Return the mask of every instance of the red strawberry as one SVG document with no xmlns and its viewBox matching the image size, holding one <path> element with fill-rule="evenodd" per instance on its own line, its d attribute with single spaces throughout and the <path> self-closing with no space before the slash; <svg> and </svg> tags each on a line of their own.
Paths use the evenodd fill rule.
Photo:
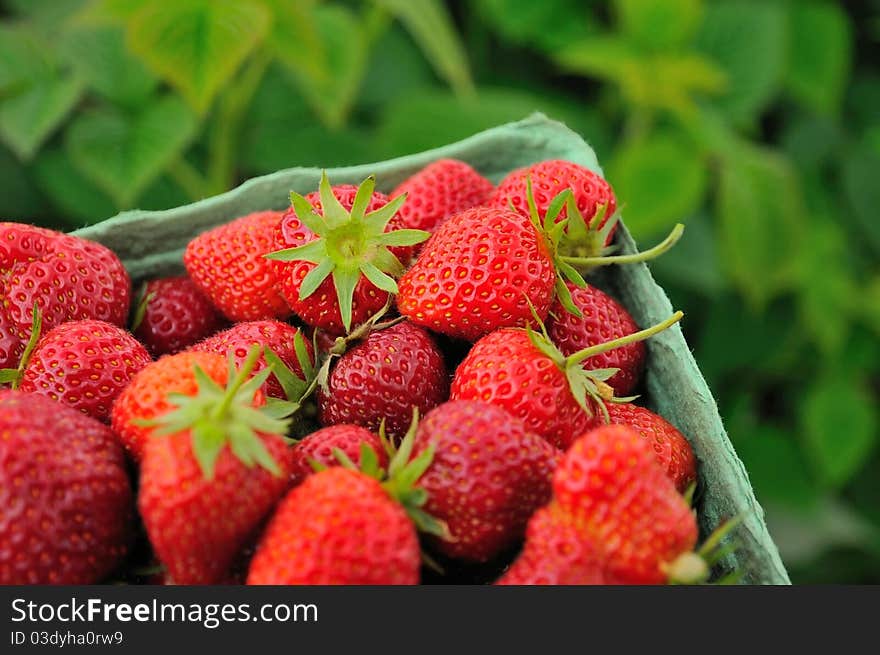
<svg viewBox="0 0 880 655">
<path fill-rule="evenodd" d="M 538 510 L 529 520 L 523 550 L 505 573 L 495 584 L 502 585 L 590 585 L 609 584 L 601 550 L 591 539 L 585 537 L 573 524 L 569 516 L 556 505 L 552 504 Z"/>
<path fill-rule="evenodd" d="M 408 199 L 399 211 L 403 227 L 419 229 L 432 232 L 446 219 L 465 210 L 485 203 L 494 189 L 492 183 L 478 173 L 466 163 L 455 159 L 441 159 L 427 166 L 404 181 L 389 195 L 393 198 L 407 193 Z"/>
<path fill-rule="evenodd" d="M 141 420 L 150 420 L 167 413 L 172 407 L 168 400 L 168 393 L 179 393 L 190 396 L 196 394 L 198 387 L 194 371 L 196 366 L 204 370 L 210 378 L 224 381 L 227 374 L 227 362 L 225 358 L 214 353 L 184 352 L 166 356 L 148 365 L 137 374 L 118 396 L 111 411 L 111 426 L 135 461 L 140 460 L 144 446 L 149 439 L 151 428 L 137 424 Z"/>
<path fill-rule="evenodd" d="M 310 476 L 283 499 L 264 533 L 250 567 L 248 585 L 380 584 L 384 585 L 417 584 L 419 580 L 420 556 L 416 531 L 402 506 L 395 502 L 377 481 L 363 474 L 340 467 L 334 467 Z"/>
<path fill-rule="evenodd" d="M 529 216 L 527 180 L 531 179 L 531 184 L 539 216 L 544 217 L 553 199 L 561 192 L 567 189 L 572 191 L 574 202 L 587 225 L 604 205 L 604 218 L 593 228 L 600 229 L 616 211 L 616 200 L 610 185 L 599 175 L 589 169 L 569 161 L 559 160 L 547 160 L 512 172 L 499 184 L 488 203 L 489 206 L 507 208 L 511 205 L 524 216 Z M 615 230 L 611 229 L 598 245 L 599 250 L 610 243 Z M 564 209 L 559 215 L 559 219 L 567 218 L 567 213 Z M 581 253 L 587 255 L 599 255 L 598 251 Z"/>
<path fill-rule="evenodd" d="M 239 323 L 224 331 L 210 337 L 192 347 L 192 351 L 217 353 L 226 357 L 231 352 L 238 367 L 243 364 L 251 347 L 257 345 L 270 348 L 288 368 L 295 372 L 298 376 L 303 377 L 304 373 L 298 359 L 295 345 L 298 329 L 285 323 L 270 320 Z M 272 374 L 265 384 L 264 391 L 268 396 L 282 399 L 286 397 L 284 390 L 276 375 Z M 265 355 L 261 355 L 254 369 L 255 374 L 267 366 Z M 313 356 L 310 341 L 303 339 L 303 344 L 309 357 Z"/>
<path fill-rule="evenodd" d="M 427 238 L 428 234 L 417 230 L 396 230 L 401 219 L 397 211 L 405 200 L 403 196 L 390 201 L 382 194 L 374 192 L 374 180 L 371 176 L 356 188 L 350 186 L 332 187 L 324 173 L 318 193 L 304 197 L 291 193 L 292 207 L 284 216 L 275 233 L 276 252 L 271 255 L 280 290 L 294 312 L 310 325 L 334 334 L 345 334 L 384 307 L 390 293 L 398 292 L 394 278 L 400 275 L 411 250 L 407 248 Z"/>
<path fill-rule="evenodd" d="M 523 421 L 528 429 L 541 436 L 558 448 L 566 449 L 574 438 L 589 428 L 598 425 L 603 418 L 595 400 L 587 395 L 586 408 L 580 404 L 573 393 L 564 368 L 536 347 L 525 330 L 503 329 L 492 333 L 477 342 L 455 372 L 450 391 L 450 399 L 479 400 L 499 406 Z"/>
<path fill-rule="evenodd" d="M 563 450 L 582 432 L 601 423 L 605 417 L 605 401 L 613 399 L 613 389 L 604 382 L 612 373 L 608 370 L 586 371 L 581 364 L 586 358 L 628 343 L 645 339 L 669 327 L 681 319 L 682 313 L 678 312 L 660 324 L 625 337 L 584 349 L 566 357 L 552 343 L 547 335 L 519 329 L 503 329 L 490 334 L 476 343 L 456 370 L 450 389 L 450 398 L 479 400 L 500 406 L 524 421 L 527 427 Z"/>
<path fill-rule="evenodd" d="M 366 338 L 337 361 L 329 376 L 326 390 L 319 391 L 319 418 L 323 425 L 354 423 L 376 431 L 384 418 L 389 435 L 400 439 L 411 423 L 413 406 L 423 414 L 448 398 L 448 378 L 442 354 L 431 336 L 421 328 L 404 321 L 387 328 L 371 332 Z"/>
<path fill-rule="evenodd" d="M 553 300 L 556 277 L 553 255 L 548 244 L 529 219 L 507 210 L 477 207 L 453 216 L 437 229 L 412 267 L 399 281 L 398 310 L 413 322 L 443 334 L 473 341 L 499 328 L 525 325 L 532 320 L 530 303 L 543 321 Z"/>
<path fill-rule="evenodd" d="M 116 398 L 138 371 L 152 361 L 144 347 L 127 331 L 103 321 L 86 320 L 63 323 L 51 330 L 40 339 L 27 364 L 19 388 L 23 391 L 36 393 L 64 403 L 102 421 L 109 420 L 112 406 Z"/>
<path fill-rule="evenodd" d="M 225 579 L 238 553 L 256 534 L 264 519 L 289 486 L 290 452 L 283 437 L 288 423 L 271 418 L 259 409 L 265 400 L 260 389 L 269 370 L 247 380 L 259 351 L 254 349 L 243 367 L 230 380 L 227 372 L 212 375 L 208 370 L 196 374 L 198 388 L 194 395 L 170 397 L 168 402 L 175 408 L 154 421 L 153 436 L 145 443 L 141 462 L 138 505 L 149 540 L 157 556 L 177 584 L 215 584 Z"/>
<path fill-rule="evenodd" d="M 224 321 L 210 301 L 186 275 L 152 280 L 145 285 L 143 297 L 144 301 L 143 316 L 134 329 L 134 334 L 150 351 L 154 356 L 176 353 L 213 334 L 223 327 Z"/>
<path fill-rule="evenodd" d="M 588 432 L 575 441 L 556 470 L 553 481 L 554 500 L 584 534 L 601 547 L 609 575 L 619 582 L 633 584 L 656 584 L 665 582 L 669 577 L 669 568 L 680 556 L 691 552 L 696 543 L 698 531 L 694 514 L 657 462 L 655 454 L 646 441 L 637 431 L 623 425 L 606 425 Z"/>
<path fill-rule="evenodd" d="M 679 492 L 683 492 L 697 479 L 696 460 L 692 449 L 686 437 L 662 417 L 642 407 L 629 403 L 609 403 L 607 407 L 611 423 L 630 426 L 640 433 L 651 444 L 658 461 Z"/>
<path fill-rule="evenodd" d="M 580 311 L 581 317 L 566 311 L 558 299 L 552 306 L 547 324 L 547 331 L 552 341 L 564 355 L 571 355 L 586 348 L 635 333 L 640 329 L 628 312 L 613 298 L 592 285 L 583 288 L 567 283 L 574 306 Z M 637 341 L 609 351 L 601 353 L 584 360 L 583 366 L 588 369 L 600 369 L 613 368 L 620 369 L 606 381 L 619 396 L 626 396 L 637 386 L 644 368 L 645 356 L 645 343 Z"/>
<path fill-rule="evenodd" d="M 288 317 L 290 311 L 284 299 L 276 289 L 276 280 L 271 265 L 263 256 L 273 250 L 274 232 L 281 218 L 281 212 L 265 211 L 247 215 L 199 235 L 189 243 L 184 254 L 184 263 L 192 281 L 230 321 L 247 321 Z"/>
<path fill-rule="evenodd" d="M 430 447 L 435 449 L 432 462 L 417 484 L 429 494 L 424 511 L 447 525 L 452 540 L 434 539 L 437 548 L 450 557 L 477 562 L 488 561 L 522 537 L 528 519 L 535 510 L 549 501 L 551 494 L 551 477 L 560 453 L 542 438 L 528 431 L 523 423 L 498 407 L 475 401 L 450 401 L 439 406 L 427 414 L 418 426 L 413 452 L 416 457 Z"/>
<path fill-rule="evenodd" d="M 120 564 L 127 550 L 131 534 L 132 494 L 122 449 L 110 429 L 94 419 L 38 395 L 0 389 L 0 584 L 89 584 L 101 582 Z"/>
<path fill-rule="evenodd" d="M 44 331 L 67 321 L 96 319 L 120 326 L 126 325 L 130 301 L 130 279 L 118 257 L 104 246 L 72 236 L 16 223 L 0 223 L 0 296 L 3 300 L 0 318 L 0 368 L 15 368 L 30 334 L 35 303 L 39 307 Z"/>
<path fill-rule="evenodd" d="M 326 467 L 336 466 L 340 463 L 333 451 L 337 450 L 341 451 L 355 464 L 364 464 L 360 460 L 361 447 L 364 443 L 376 453 L 379 466 L 385 468 L 388 464 L 388 457 L 384 447 L 376 434 L 358 425 L 340 424 L 324 428 L 307 435 L 293 447 L 291 468 L 293 484 L 298 484 L 314 472 L 310 461 L 314 461 Z"/>
</svg>

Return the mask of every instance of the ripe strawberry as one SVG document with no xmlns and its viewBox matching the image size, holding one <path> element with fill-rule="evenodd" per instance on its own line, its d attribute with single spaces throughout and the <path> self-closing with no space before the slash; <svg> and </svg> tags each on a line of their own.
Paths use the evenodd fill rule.
<svg viewBox="0 0 880 655">
<path fill-rule="evenodd" d="M 504 329 L 492 333 L 477 342 L 455 372 L 449 396 L 454 400 L 479 400 L 499 406 L 523 421 L 528 429 L 539 435 L 558 448 L 566 449 L 575 437 L 590 428 L 599 425 L 602 419 L 596 400 L 588 395 L 584 406 L 579 403 L 571 388 L 563 359 L 561 365 L 545 354 L 533 343 L 526 331 L 517 329 Z"/>
<path fill-rule="evenodd" d="M 551 496 L 551 477 L 560 453 L 542 438 L 528 431 L 523 423 L 498 407 L 475 401 L 449 401 L 430 411 L 418 425 L 413 452 L 417 456 L 431 446 L 435 448 L 432 462 L 417 484 L 428 493 L 425 512 L 447 525 L 452 540 L 434 539 L 436 547 L 448 557 L 483 563 L 496 556 L 522 536 L 529 518 L 536 509 L 548 502 Z"/>
<path fill-rule="evenodd" d="M 276 280 L 271 266 L 263 256 L 273 250 L 274 232 L 281 218 L 281 212 L 264 211 L 247 215 L 199 235 L 189 243 L 184 254 L 184 264 L 194 283 L 229 320 L 237 322 L 288 317 L 290 311 L 284 299 L 276 289 Z"/>
<path fill-rule="evenodd" d="M 388 202 L 384 195 L 374 192 L 374 180 L 371 176 L 357 188 L 347 185 L 333 188 L 324 173 L 318 193 L 305 197 L 291 192 L 292 207 L 284 216 L 275 233 L 275 246 L 279 251 L 270 254 L 281 292 L 294 312 L 310 325 L 335 335 L 349 332 L 352 326 L 362 323 L 383 308 L 390 294 L 397 293 L 395 278 L 403 272 L 402 260 L 407 260 L 412 250 L 407 248 L 427 238 L 428 234 L 422 231 L 395 229 L 400 222 L 398 210 L 405 200 L 404 195 Z"/>
<path fill-rule="evenodd" d="M 556 275 L 552 253 L 548 244 L 529 219 L 508 210 L 477 207 L 453 216 L 437 229 L 412 267 L 400 280 L 397 304 L 400 313 L 415 323 L 446 335 L 473 341 L 499 328 L 525 325 L 532 320 L 530 303 L 543 321 L 553 300 Z"/>
<path fill-rule="evenodd" d="M 501 585 L 590 585 L 609 584 L 601 549 L 590 539 L 585 537 L 575 526 L 568 515 L 554 503 L 538 510 L 529 520 L 523 550 L 496 584 Z"/>
<path fill-rule="evenodd" d="M 251 564 L 247 583 L 252 585 L 281 584 L 376 584 L 418 584 L 420 563 L 419 545 L 415 529 L 402 506 L 393 500 L 377 481 L 361 473 L 340 467 L 334 467 L 312 475 L 288 494 L 280 504 L 263 535 Z"/>
<path fill-rule="evenodd" d="M 539 216 L 544 217 L 554 198 L 561 192 L 567 189 L 572 191 L 574 203 L 588 227 L 593 228 L 589 235 L 585 233 L 577 236 L 599 237 L 601 230 L 616 211 L 616 200 L 610 185 L 598 174 L 578 164 L 562 160 L 549 160 L 513 171 L 500 183 L 487 204 L 492 207 L 507 208 L 511 205 L 524 216 L 529 216 L 528 191 L 528 181 L 530 179 Z M 601 239 L 594 243 L 590 239 L 578 245 L 587 249 L 579 254 L 586 256 L 601 254 L 601 249 L 612 242 L 615 224 L 611 224 L 608 230 L 601 233 Z M 592 220 L 604 205 L 604 211 L 597 224 L 591 225 Z M 569 216 L 564 209 L 558 216 L 560 220 Z"/>
<path fill-rule="evenodd" d="M 697 478 L 696 461 L 693 451 L 686 437 L 662 417 L 642 407 L 629 403 L 609 403 L 607 407 L 611 424 L 628 425 L 639 432 L 651 445 L 658 461 L 679 492 L 684 492 Z"/>
<path fill-rule="evenodd" d="M 36 393 L 64 403 L 102 421 L 108 421 L 113 403 L 135 374 L 150 363 L 151 359 L 145 348 L 126 330 L 102 321 L 85 320 L 65 322 L 46 333 L 38 342 L 25 367 L 19 389 L 23 391 Z"/>
<path fill-rule="evenodd" d="M 223 327 L 224 321 L 211 302 L 186 275 L 152 280 L 145 285 L 143 296 L 143 316 L 137 323 L 133 331 L 135 335 L 149 350 L 155 357 L 176 353 L 215 333 Z"/>
<path fill-rule="evenodd" d="M 377 456 L 377 461 L 380 467 L 385 468 L 388 464 L 388 456 L 382 442 L 376 434 L 358 425 L 340 424 L 324 428 L 307 435 L 293 447 L 291 468 L 293 484 L 298 484 L 314 472 L 311 462 L 313 461 L 326 467 L 335 466 L 341 464 L 333 451 L 338 450 L 359 466 L 363 464 L 360 457 L 362 445 L 365 444 L 372 449 Z"/>
<path fill-rule="evenodd" d="M 524 421 L 529 429 L 565 451 L 579 434 L 600 424 L 605 417 L 605 401 L 613 400 L 613 389 L 604 382 L 614 371 L 604 370 L 587 371 L 580 365 L 586 358 L 622 345 L 647 338 L 671 326 L 681 318 L 682 312 L 678 312 L 664 322 L 634 334 L 582 350 L 566 357 L 552 344 L 546 332 L 539 334 L 527 329 L 504 329 L 493 332 L 476 343 L 456 370 L 450 389 L 450 398 L 479 400 L 500 406 Z"/>
<path fill-rule="evenodd" d="M 572 300 L 582 316 L 577 316 L 565 310 L 558 299 L 551 308 L 547 328 L 550 338 L 564 355 L 571 355 L 585 348 L 635 333 L 640 329 L 628 312 L 613 298 L 592 285 L 583 288 L 567 283 Z M 609 351 L 601 353 L 584 360 L 583 366 L 588 369 L 599 369 L 614 368 L 619 370 L 606 381 L 619 396 L 626 396 L 638 385 L 644 366 L 646 349 L 644 342 L 637 341 Z"/>
<path fill-rule="evenodd" d="M 466 163 L 455 159 L 441 159 L 430 164 L 404 181 L 390 195 L 391 199 L 407 193 L 408 199 L 398 212 L 402 218 L 402 227 L 413 228 L 432 232 L 448 218 L 465 210 L 485 203 L 494 189 L 492 183 L 478 173 Z"/>
<path fill-rule="evenodd" d="M 193 346 L 190 350 L 200 352 L 213 352 L 225 356 L 233 354 L 236 365 L 241 366 L 246 359 L 250 348 L 255 344 L 264 348 L 269 347 L 286 367 L 302 378 L 304 374 L 296 352 L 296 344 L 298 329 L 288 324 L 272 320 L 239 323 L 224 331 L 216 334 Z M 285 390 L 274 372 L 267 381 L 263 390 L 268 396 L 282 399 L 286 398 Z M 267 365 L 264 353 L 257 361 L 253 373 L 261 372 Z M 303 338 L 302 343 L 311 359 L 312 353 L 311 343 Z"/>
<path fill-rule="evenodd" d="M 288 422 L 270 418 L 259 409 L 265 402 L 260 387 L 269 373 L 268 369 L 248 380 L 259 350 L 255 348 L 242 368 L 233 376 L 232 372 L 214 373 L 199 368 L 194 374 L 199 388 L 191 395 L 176 394 L 168 399 L 174 409 L 152 421 L 153 435 L 145 444 L 141 463 L 138 505 L 150 543 L 170 576 L 178 584 L 215 584 L 225 579 L 238 553 L 253 538 L 271 509 L 289 486 L 290 452 L 283 437 Z"/>
<path fill-rule="evenodd" d="M 553 477 L 554 500 L 580 530 L 601 547 L 609 575 L 619 582 L 631 584 L 656 584 L 666 582 L 670 571 L 679 556 L 691 553 L 696 543 L 698 531 L 694 514 L 661 467 L 647 441 L 634 429 L 620 425 L 605 425 L 586 433 L 575 441 L 563 458 Z"/>
<path fill-rule="evenodd" d="M 35 304 L 39 307 L 44 331 L 67 321 L 95 319 L 123 327 L 128 315 L 130 300 L 130 278 L 118 257 L 104 246 L 77 237 L 17 223 L 0 223 L 0 296 L 3 300 L 0 318 L 0 368 L 15 368 L 31 332 Z"/>
<path fill-rule="evenodd" d="M 449 384 L 443 357 L 432 337 L 424 330 L 408 322 L 402 322 L 387 328 L 372 332 L 356 346 L 340 357 L 330 373 L 326 389 L 319 390 L 319 420 L 324 425 L 351 423 L 376 431 L 384 418 L 388 434 L 399 439 L 407 430 L 411 422 L 413 406 L 423 414 L 447 399 Z"/>
<path fill-rule="evenodd" d="M 96 420 L 35 394 L 0 390 L 0 584 L 90 584 L 100 582 L 120 564 L 128 548 L 132 515 L 132 492 L 126 471 L 124 454 L 111 430 Z"/>
<path fill-rule="evenodd" d="M 118 396 L 111 411 L 111 426 L 127 450 L 137 462 L 141 459 L 142 452 L 152 430 L 137 422 L 141 420 L 149 420 L 165 414 L 173 408 L 168 399 L 169 393 L 178 393 L 190 396 L 197 392 L 198 386 L 194 371 L 197 365 L 213 379 L 225 380 L 227 373 L 227 363 L 224 357 L 213 353 L 184 352 L 166 356 L 148 365 L 137 374 Z"/>
</svg>

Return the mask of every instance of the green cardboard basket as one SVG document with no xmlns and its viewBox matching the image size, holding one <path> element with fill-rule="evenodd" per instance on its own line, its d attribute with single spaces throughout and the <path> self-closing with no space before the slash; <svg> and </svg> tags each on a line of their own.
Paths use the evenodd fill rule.
<svg viewBox="0 0 880 655">
<path fill-rule="evenodd" d="M 738 549 L 721 563 L 721 569 L 742 571 L 744 583 L 789 584 L 788 575 L 765 525 L 763 511 L 755 497 L 746 472 L 726 434 L 714 400 L 678 325 L 647 341 L 646 391 L 649 404 L 690 438 L 699 462 L 700 484 L 696 503 L 703 536 L 726 518 L 742 515 L 743 521 L 734 533 Z M 252 179 L 224 194 L 165 211 L 127 211 L 98 224 L 79 230 L 74 234 L 103 243 L 119 254 L 134 280 L 179 272 L 182 268 L 182 253 L 188 241 L 196 234 L 250 212 L 288 207 L 290 190 L 306 193 L 317 188 L 321 171 L 316 168 L 293 168 Z M 593 149 L 576 133 L 543 115 L 535 114 L 524 120 L 496 127 L 459 142 L 436 149 L 383 162 L 328 170 L 332 183 L 358 183 L 371 173 L 376 176 L 378 188 L 387 191 L 435 159 L 451 157 L 466 161 L 495 183 L 513 169 L 546 159 L 563 158 L 602 172 Z M 595 282 L 618 298 L 642 327 L 667 319 L 673 309 L 663 289 L 656 284 L 646 264 L 606 267 Z M 615 237 L 623 252 L 635 252 L 635 243 L 622 223 Z"/>
</svg>

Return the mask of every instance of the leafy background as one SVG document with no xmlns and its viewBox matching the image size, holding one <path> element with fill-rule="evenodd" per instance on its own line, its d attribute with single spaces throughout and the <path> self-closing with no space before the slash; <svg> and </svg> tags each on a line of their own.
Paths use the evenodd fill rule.
<svg viewBox="0 0 880 655">
<path fill-rule="evenodd" d="M 439 145 L 538 110 L 565 122 L 592 142 L 623 205 L 626 223 L 638 239 L 649 244 L 680 220 L 689 226 L 679 246 L 652 267 L 687 319 L 686 334 L 719 401 L 730 435 L 744 460 L 792 577 L 796 582 L 880 582 L 880 451 L 877 447 L 880 386 L 880 71 L 880 3 L 815 0 L 474 0 L 367 0 L 360 2 L 300 0 L 0 0 L 0 216 L 68 229 L 99 221 L 125 208 L 168 208 L 226 190 L 246 178 L 295 165 L 331 166 L 378 160 Z"/>
</svg>

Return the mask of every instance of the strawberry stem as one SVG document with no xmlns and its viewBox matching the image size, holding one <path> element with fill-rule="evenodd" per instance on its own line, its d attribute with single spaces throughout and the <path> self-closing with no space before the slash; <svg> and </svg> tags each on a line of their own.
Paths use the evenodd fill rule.
<svg viewBox="0 0 880 655">
<path fill-rule="evenodd" d="M 226 389 L 221 401 L 216 405 L 212 413 L 215 419 L 219 419 L 223 417 L 235 399 L 235 396 L 248 379 L 262 351 L 257 344 L 251 347 L 245 360 Z"/>
<path fill-rule="evenodd" d="M 598 266 L 614 264 L 629 264 L 643 262 L 655 258 L 671 249 L 680 239 L 684 230 L 684 224 L 678 223 L 663 241 L 650 249 L 628 255 L 613 255 L 590 257 L 561 256 L 563 261 L 576 266 L 593 268 Z"/>
<path fill-rule="evenodd" d="M 666 320 L 649 328 L 616 339 L 583 349 L 567 357 L 565 361 L 566 368 L 580 363 L 590 357 L 633 343 L 644 340 L 665 330 L 679 321 L 683 316 L 683 312 L 677 311 Z"/>
<path fill-rule="evenodd" d="M 25 370 L 29 362 L 31 356 L 39 341 L 42 330 L 42 315 L 38 305 L 34 303 L 32 314 L 32 322 L 31 333 L 18 365 L 16 369 L 0 369 L 0 384 L 9 384 L 11 389 L 14 390 L 18 388 L 21 382 Z"/>
</svg>

